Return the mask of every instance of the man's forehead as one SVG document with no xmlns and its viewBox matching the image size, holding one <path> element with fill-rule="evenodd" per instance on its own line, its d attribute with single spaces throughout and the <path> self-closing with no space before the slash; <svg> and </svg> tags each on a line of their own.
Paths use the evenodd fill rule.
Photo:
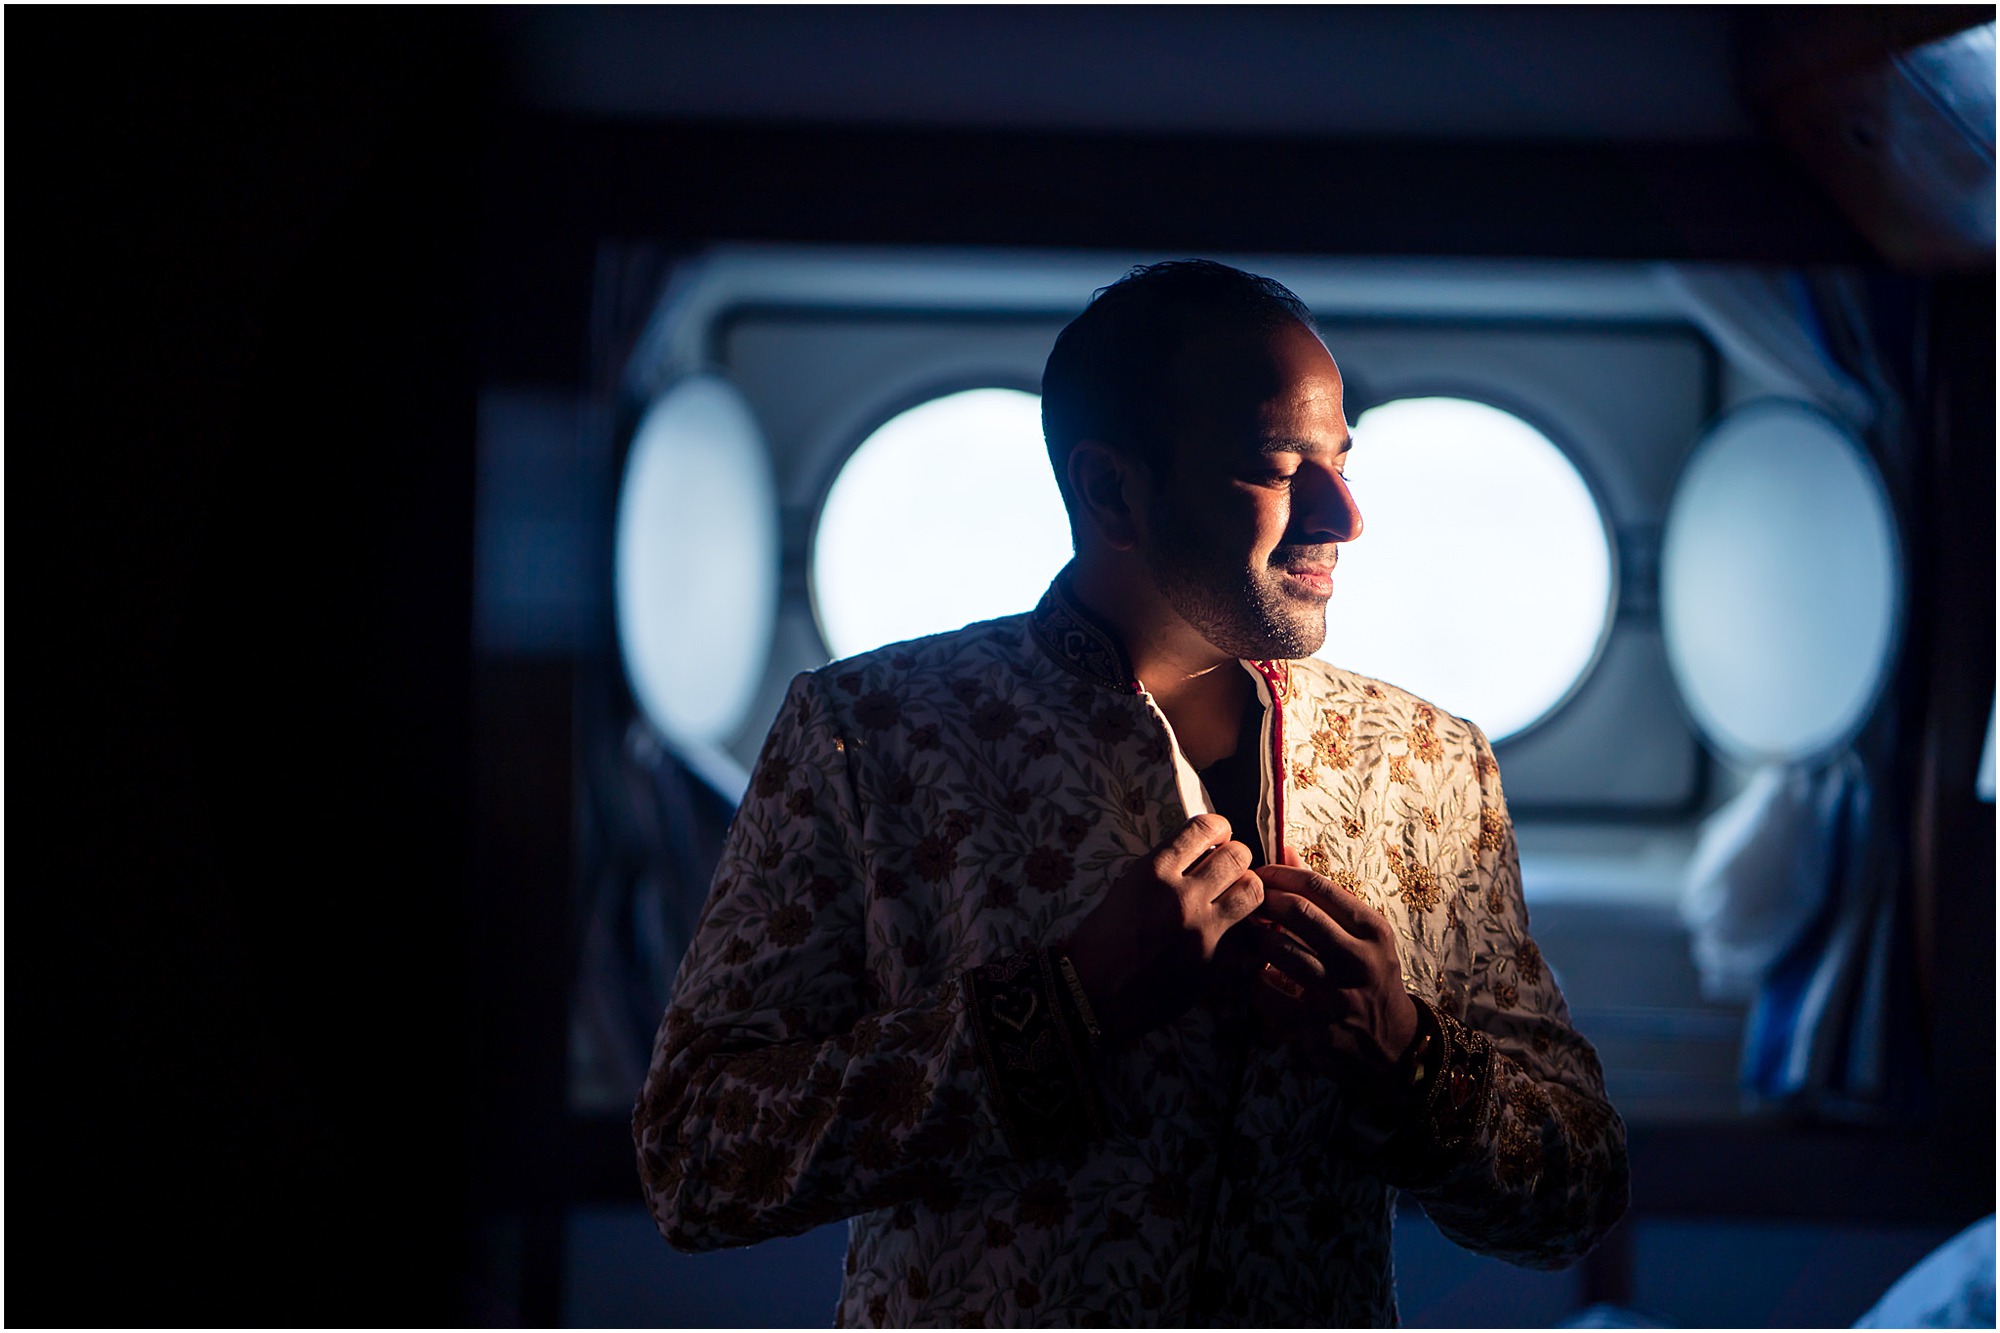
<svg viewBox="0 0 2000 1333">
<path fill-rule="evenodd" d="M 1306 389 L 1338 393 L 1341 376 L 1330 354 L 1313 332 L 1298 323 L 1288 325 L 1245 328 L 1224 327 L 1200 331 L 1183 343 L 1175 358 L 1176 381 L 1185 389 L 1247 405 Z"/>
</svg>

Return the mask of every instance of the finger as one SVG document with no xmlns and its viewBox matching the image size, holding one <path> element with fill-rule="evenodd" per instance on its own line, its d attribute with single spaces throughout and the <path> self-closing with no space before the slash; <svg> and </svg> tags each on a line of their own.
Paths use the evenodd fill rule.
<svg viewBox="0 0 2000 1333">
<path fill-rule="evenodd" d="M 1208 851 L 1229 841 L 1231 830 L 1230 822 L 1220 814 L 1204 813 L 1194 817 L 1160 849 L 1160 864 L 1163 871 L 1176 874 L 1183 874 Z"/>
<path fill-rule="evenodd" d="M 1253 918 L 1251 922 L 1230 934 L 1248 937 L 1241 949 L 1254 966 L 1272 965 L 1296 982 L 1318 986 L 1328 981 L 1328 969 L 1323 959 L 1295 937 L 1275 926 L 1263 924 L 1263 918 Z"/>
<path fill-rule="evenodd" d="M 1262 880 L 1252 872 L 1244 871 L 1225 889 L 1211 900 L 1211 906 L 1226 928 L 1250 916 L 1264 903 L 1265 888 Z"/>
<path fill-rule="evenodd" d="M 1273 887 L 1267 881 L 1264 902 L 1260 910 L 1260 916 L 1293 935 L 1310 950 L 1328 957 L 1357 956 L 1365 950 L 1362 939 L 1347 930 L 1315 901 L 1303 895 Z"/>
<path fill-rule="evenodd" d="M 1257 869 L 1268 887 L 1304 897 L 1352 934 L 1366 938 L 1377 938 L 1389 930 L 1387 919 L 1357 894 L 1341 888 L 1323 876 L 1299 867 L 1266 865 Z"/>
<path fill-rule="evenodd" d="M 1231 840 L 1211 849 L 1181 874 L 1183 879 L 1206 883 L 1212 888 L 1211 899 L 1249 869 L 1254 856 L 1246 844 Z"/>
<path fill-rule="evenodd" d="M 1300 855 L 1295 848 L 1288 845 L 1281 849 L 1280 863 L 1285 866 L 1304 869 L 1305 865 Z"/>
</svg>

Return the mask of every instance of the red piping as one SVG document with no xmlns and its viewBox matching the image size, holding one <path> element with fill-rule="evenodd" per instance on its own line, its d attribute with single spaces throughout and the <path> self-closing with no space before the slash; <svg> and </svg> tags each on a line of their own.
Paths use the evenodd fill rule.
<svg viewBox="0 0 2000 1333">
<path fill-rule="evenodd" d="M 1271 748 L 1272 794 L 1274 832 L 1277 846 L 1270 859 L 1273 864 L 1283 864 L 1285 855 L 1286 822 L 1285 817 L 1285 794 L 1287 775 L 1285 764 L 1284 721 L 1284 705 L 1289 692 L 1289 670 L 1278 662 L 1260 660 L 1252 663 L 1268 684 L 1272 700 Z"/>
</svg>

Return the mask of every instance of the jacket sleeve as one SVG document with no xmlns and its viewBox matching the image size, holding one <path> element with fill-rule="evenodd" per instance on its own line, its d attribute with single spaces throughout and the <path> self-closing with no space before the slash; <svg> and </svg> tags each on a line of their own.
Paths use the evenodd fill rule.
<svg viewBox="0 0 2000 1333">
<path fill-rule="evenodd" d="M 1085 1138 L 1101 1124 L 1077 1019 L 1047 951 L 1034 949 L 987 963 L 884 1005 L 871 978 L 865 931 L 869 882 L 849 761 L 854 757 L 830 715 L 814 675 L 794 680 L 731 826 L 700 923 L 680 967 L 632 1122 L 645 1197 L 663 1234 L 676 1248 L 698 1251 L 798 1233 L 832 1220 L 912 1200 L 948 1212 L 967 1179 L 1019 1158 L 1050 1152 Z"/>
<path fill-rule="evenodd" d="M 1601 1067 L 1592 1047 L 1570 1024 L 1567 1005 L 1528 931 L 1516 842 L 1489 742 L 1473 727 L 1473 757 L 1481 793 L 1474 888 L 1465 905 L 1467 947 L 1461 963 L 1440 975 L 1435 995 L 1416 995 L 1434 1044 L 1418 1110 L 1383 1148 L 1381 1173 L 1388 1182 L 1414 1195 L 1441 1231 L 1465 1247 L 1527 1267 L 1559 1268 L 1584 1255 L 1623 1213 L 1629 1196 L 1625 1127 L 1605 1096 Z"/>
</svg>

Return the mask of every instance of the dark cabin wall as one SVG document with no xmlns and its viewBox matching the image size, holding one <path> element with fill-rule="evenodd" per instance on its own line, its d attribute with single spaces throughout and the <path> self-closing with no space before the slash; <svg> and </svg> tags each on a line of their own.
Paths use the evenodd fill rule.
<svg viewBox="0 0 2000 1333">
<path fill-rule="evenodd" d="M 450 1324 L 458 1319 L 464 1133 L 469 571 L 473 418 L 474 181 L 484 98 L 476 15 L 50 10 L 12 15 L 9 428 L 12 672 L 8 967 L 12 1320 L 45 1326 Z"/>
<path fill-rule="evenodd" d="M 480 14 L 78 14 L 24 9 L 15 14 L 12 437 L 15 650 L 10 925 L 15 1321 L 23 1324 L 456 1323 L 475 1317 L 464 1283 L 470 1217 L 496 1200 L 531 1208 L 634 1192 L 618 1126 L 572 1126 L 560 1108 L 566 912 L 573 693 L 564 661 L 476 666 L 469 631 L 474 395 L 483 384 L 587 388 L 600 240 L 640 237 L 667 255 L 711 237 L 1870 263 L 1873 254 L 1790 158 L 1766 140 L 1484 143 L 1026 130 L 597 119 L 496 106 L 489 30 Z M 1992 1202 L 1992 809 L 1968 799 L 1992 678 L 1992 295 L 1990 274 L 1945 283 L 1932 309 L 1940 441 L 1930 482 L 1938 580 L 1927 588 L 1926 829 L 1934 849 L 1931 992 L 1944 1111 L 1937 1147 L 1903 1145 L 1869 1179 L 1886 1214 L 1940 1213 Z M 1682 1190 L 1688 1172 L 1756 1171 L 1772 1144 L 1667 1137 L 1641 1168 L 1640 1189 Z M 1784 1147 L 1803 1174 L 1843 1150 L 1880 1159 L 1876 1146 L 1807 1138 Z M 1920 1200 L 1895 1173 L 1914 1161 L 1949 1198 Z M 1759 1199 L 1797 1212 L 1855 1195 L 1829 1179 L 1829 1199 Z"/>
</svg>

